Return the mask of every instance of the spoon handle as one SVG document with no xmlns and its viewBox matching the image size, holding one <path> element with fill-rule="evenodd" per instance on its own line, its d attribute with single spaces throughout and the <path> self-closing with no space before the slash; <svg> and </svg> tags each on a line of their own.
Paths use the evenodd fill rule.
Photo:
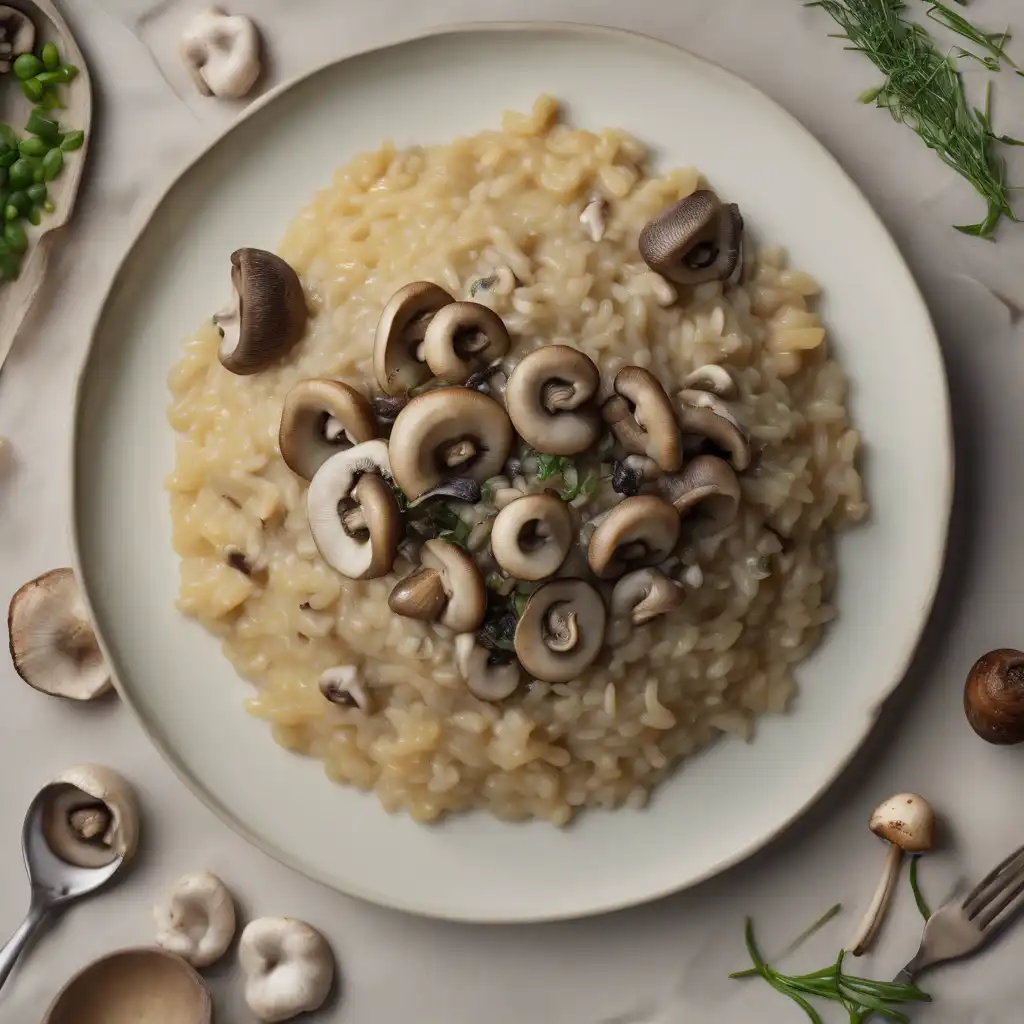
<svg viewBox="0 0 1024 1024">
<path fill-rule="evenodd" d="M 33 899 L 25 919 L 7 943 L 0 950 L 0 987 L 2 987 L 19 956 L 34 933 L 52 909 L 51 905 L 41 900 Z"/>
</svg>

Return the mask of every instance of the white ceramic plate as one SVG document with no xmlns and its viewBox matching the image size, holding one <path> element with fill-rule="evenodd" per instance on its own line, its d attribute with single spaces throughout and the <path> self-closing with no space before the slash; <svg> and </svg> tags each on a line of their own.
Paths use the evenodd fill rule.
<svg viewBox="0 0 1024 1024">
<path fill-rule="evenodd" d="M 269 96 L 201 156 L 164 196 L 125 259 L 102 311 L 82 379 L 76 418 L 74 514 L 79 566 L 120 689 L 161 751 L 197 794 L 229 823 L 273 856 L 340 890 L 402 909 L 453 919 L 504 921 L 567 918 L 634 904 L 700 881 L 751 853 L 795 819 L 852 756 L 908 664 L 939 579 L 951 496 L 951 446 L 945 378 L 932 326 L 910 274 L 878 218 L 827 152 L 790 115 L 732 74 L 667 45 L 617 32 L 566 26 L 463 27 L 348 59 Z M 661 788 L 647 811 L 585 814 L 577 825 L 561 832 L 545 824 L 510 826 L 476 813 L 427 828 L 382 811 L 376 799 L 327 781 L 319 763 L 286 753 L 241 706 L 250 688 L 237 677 L 213 638 L 175 611 L 178 571 L 162 479 L 173 463 L 173 435 L 165 420 L 166 376 L 184 336 L 225 299 L 229 252 L 242 245 L 273 248 L 289 218 L 342 161 L 390 136 L 398 145 L 439 141 L 497 125 L 505 108 L 528 109 L 541 90 L 561 98 L 578 126 L 622 126 L 654 146 L 663 166 L 696 163 L 725 195 L 740 203 L 751 230 L 788 247 L 795 262 L 822 279 L 831 338 L 853 380 L 852 410 L 866 441 L 865 469 L 874 518 L 841 540 L 840 619 L 817 654 L 800 668 L 801 694 L 793 714 L 763 721 L 755 743 L 723 742 Z"/>
</svg>

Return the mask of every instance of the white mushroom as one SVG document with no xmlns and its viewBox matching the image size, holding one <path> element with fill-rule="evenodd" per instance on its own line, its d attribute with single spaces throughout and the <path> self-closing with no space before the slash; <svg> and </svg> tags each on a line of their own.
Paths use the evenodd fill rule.
<svg viewBox="0 0 1024 1024">
<path fill-rule="evenodd" d="M 100 651 L 84 600 L 72 568 L 59 568 L 46 573 L 22 586 L 11 599 L 8 620 L 11 654 L 15 669 L 24 681 L 36 689 L 49 694 L 77 700 L 91 700 L 108 692 L 112 686 L 110 672 Z"/>
<path fill-rule="evenodd" d="M 208 872 L 189 873 L 179 879 L 171 891 L 166 902 L 152 907 L 157 930 L 156 941 L 160 947 L 181 957 L 194 967 L 204 968 L 219 960 L 226 952 L 235 934 L 236 918 L 234 903 L 230 892 L 218 877 Z"/>
<path fill-rule="evenodd" d="M 306 497 L 307 514 L 312 537 L 321 555 L 335 570 L 352 579 L 373 579 L 388 573 L 394 562 L 401 533 L 401 515 L 390 483 L 391 473 L 387 441 L 373 440 L 354 446 L 331 457 L 318 469 L 311 482 Z"/>
<path fill-rule="evenodd" d="M 503 507 L 494 520 L 490 538 L 493 555 L 498 564 L 504 571 L 521 580 L 536 581 L 554 575 L 568 556 L 573 543 L 574 524 L 571 511 L 566 503 L 553 493 L 542 493 L 521 496 Z"/>
<path fill-rule="evenodd" d="M 696 390 L 709 392 L 723 399 L 731 399 L 735 397 L 737 390 L 735 381 L 729 372 L 723 367 L 717 364 L 706 364 L 698 367 L 685 377 L 683 381 L 683 388 L 689 390 Z"/>
<path fill-rule="evenodd" d="M 319 677 L 318 686 L 325 699 L 334 704 L 347 708 L 356 708 L 367 714 L 371 709 L 371 702 L 369 693 L 361 680 L 356 665 L 345 664 L 326 669 Z"/>
<path fill-rule="evenodd" d="M 244 98 L 256 83 L 261 71 L 259 34 L 253 22 L 243 15 L 229 15 L 219 8 L 214 7 L 198 12 L 186 25 L 180 45 L 181 55 L 194 84 L 201 94 L 226 99 Z"/>
<path fill-rule="evenodd" d="M 18 56 L 32 51 L 35 40 L 35 28 L 29 16 L 19 9 L 4 4 L 0 9 L 0 73 L 10 72 L 14 59 Z"/>
<path fill-rule="evenodd" d="M 482 700 L 496 702 L 506 699 L 516 690 L 520 682 L 521 670 L 518 661 L 506 652 L 490 651 L 477 642 L 475 633 L 462 633 L 455 637 L 455 664 L 470 693 Z"/>
<path fill-rule="evenodd" d="M 120 857 L 127 862 L 133 856 L 137 846 L 140 828 L 140 814 L 134 793 L 129 783 L 120 774 L 105 766 L 88 764 L 68 768 L 48 783 L 43 811 L 43 831 L 48 845 L 55 855 L 70 864 L 90 868 L 101 867 Z"/>
<path fill-rule="evenodd" d="M 250 922 L 243 931 L 239 943 L 239 962 L 246 976 L 245 996 L 247 1004 L 259 1020 L 271 1024 L 291 1019 L 301 1013 L 315 1011 L 327 1000 L 334 979 L 334 960 L 329 945 L 318 931 L 300 920 L 282 917 L 265 917 Z"/>
<path fill-rule="evenodd" d="M 898 874 L 903 852 L 919 853 L 929 851 L 934 843 L 936 817 L 930 805 L 921 797 L 912 793 L 900 793 L 889 798 L 877 807 L 868 822 L 872 832 L 890 843 L 882 875 L 868 909 L 848 947 L 853 954 L 858 956 L 865 952 L 876 936 L 887 909 Z"/>
</svg>

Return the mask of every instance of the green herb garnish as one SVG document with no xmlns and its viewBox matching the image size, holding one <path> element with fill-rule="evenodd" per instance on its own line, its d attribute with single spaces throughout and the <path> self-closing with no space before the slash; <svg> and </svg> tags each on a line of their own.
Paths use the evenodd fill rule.
<svg viewBox="0 0 1024 1024">
<path fill-rule="evenodd" d="M 516 617 L 521 617 L 524 611 L 530 595 L 528 594 L 517 592 L 513 597 L 512 602 Z"/>
<path fill-rule="evenodd" d="M 581 480 L 577 477 L 575 481 L 567 486 L 560 494 L 561 499 L 566 502 L 571 502 L 580 495 L 591 497 L 596 491 L 600 478 L 594 474 L 589 474 Z"/>
<path fill-rule="evenodd" d="M 537 478 L 541 480 L 548 479 L 557 475 L 563 476 L 570 468 L 575 469 L 575 463 L 571 457 L 546 454 L 537 452 L 538 468 Z"/>
<path fill-rule="evenodd" d="M 901 0 L 810 0 L 808 6 L 822 7 L 844 30 L 840 37 L 849 40 L 848 48 L 865 54 L 885 76 L 883 84 L 861 95 L 860 100 L 887 110 L 896 121 L 910 127 L 939 158 L 970 183 L 987 204 L 987 215 L 976 224 L 955 225 L 957 230 L 976 237 L 990 238 L 1003 216 L 1015 221 L 1005 174 L 1005 162 L 997 151 L 998 144 L 1019 145 L 1020 141 L 993 132 L 988 97 L 983 111 L 970 104 L 954 58 L 940 51 L 926 29 L 901 16 L 907 5 Z M 1001 58 L 1011 64 L 1005 53 L 1006 32 L 996 35 L 983 33 L 945 5 L 930 0 L 929 16 L 983 47 L 989 57 L 979 59 L 994 69 Z"/>
<path fill-rule="evenodd" d="M 492 591 L 499 591 L 506 582 L 505 577 L 495 571 L 488 573 L 485 579 L 485 586 Z"/>
<path fill-rule="evenodd" d="M 918 878 L 918 863 L 920 859 L 920 855 L 914 855 L 911 861 L 909 872 L 909 878 L 910 884 L 916 905 L 926 923 L 932 915 L 931 910 L 920 889 Z"/>
</svg>

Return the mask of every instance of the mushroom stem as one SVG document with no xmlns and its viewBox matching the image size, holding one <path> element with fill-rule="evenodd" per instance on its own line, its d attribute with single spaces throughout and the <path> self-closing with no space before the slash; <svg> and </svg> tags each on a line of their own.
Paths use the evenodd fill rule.
<svg viewBox="0 0 1024 1024">
<path fill-rule="evenodd" d="M 853 955 L 860 956 L 867 950 L 874 940 L 883 920 L 890 901 L 898 874 L 903 852 L 894 842 L 887 851 L 884 869 L 869 906 L 848 948 Z"/>
</svg>

